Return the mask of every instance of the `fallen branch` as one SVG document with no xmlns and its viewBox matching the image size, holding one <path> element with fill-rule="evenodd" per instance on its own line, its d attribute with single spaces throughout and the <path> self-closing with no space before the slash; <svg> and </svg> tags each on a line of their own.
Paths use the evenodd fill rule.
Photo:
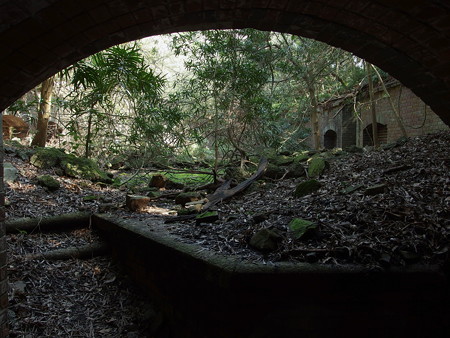
<svg viewBox="0 0 450 338">
<path fill-rule="evenodd" d="M 251 177 L 230 189 L 231 184 L 231 180 L 229 180 L 224 183 L 219 187 L 218 187 L 214 193 L 207 196 L 208 202 L 202 207 L 202 211 L 205 211 L 216 204 L 224 200 L 228 199 L 247 188 L 254 181 L 263 175 L 267 167 L 268 162 L 266 158 L 262 158 L 259 164 L 257 171 Z M 196 217 L 196 213 L 191 215 L 184 215 L 167 218 L 164 223 L 171 223 L 193 219 Z"/>
<path fill-rule="evenodd" d="M 263 158 L 260 161 L 257 171 L 250 177 L 236 186 L 230 189 L 228 189 L 231 183 L 230 181 L 227 181 L 212 194 L 207 196 L 208 202 L 203 206 L 203 210 L 206 210 L 218 203 L 224 200 L 228 199 L 247 188 L 249 186 L 257 179 L 263 175 L 267 167 L 268 163 L 267 159 Z"/>
<path fill-rule="evenodd" d="M 26 255 L 25 258 L 27 260 L 39 259 L 52 260 L 58 260 L 81 259 L 87 259 L 106 254 L 109 250 L 107 244 L 103 242 L 96 242 L 77 247 L 69 247 L 61 249 L 58 249 L 41 253 L 35 254 Z"/>
<path fill-rule="evenodd" d="M 80 228 L 88 227 L 90 223 L 90 218 L 91 214 L 86 212 L 81 212 L 77 213 L 73 213 L 55 216 L 36 218 L 18 218 L 5 221 L 6 233 L 15 233 L 23 231 L 29 232 L 40 231 L 65 231 Z"/>
</svg>

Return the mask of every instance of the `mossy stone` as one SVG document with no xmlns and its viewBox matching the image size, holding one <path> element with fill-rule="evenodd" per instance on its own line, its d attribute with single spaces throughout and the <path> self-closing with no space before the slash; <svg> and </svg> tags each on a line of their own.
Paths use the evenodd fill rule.
<svg viewBox="0 0 450 338">
<path fill-rule="evenodd" d="M 301 238 L 313 229 L 317 229 L 317 225 L 316 223 L 298 218 L 294 218 L 289 224 L 288 226 L 291 231 L 292 232 L 295 239 L 299 239 Z"/>
<path fill-rule="evenodd" d="M 59 149 L 53 148 L 40 148 L 30 157 L 30 163 L 39 168 L 43 169 L 47 169 L 55 167 L 59 165 L 61 161 L 66 155 L 64 152 Z"/>
<path fill-rule="evenodd" d="M 67 154 L 61 161 L 60 165 L 63 169 L 66 175 L 72 177 L 86 179 L 99 182 L 110 184 L 113 182 L 106 172 L 102 171 L 94 161 L 90 159 L 77 157 L 71 154 Z"/>
<path fill-rule="evenodd" d="M 294 192 L 294 196 L 297 197 L 302 197 L 312 193 L 320 189 L 322 185 L 321 183 L 316 180 L 312 179 L 312 180 L 305 181 L 298 184 Z"/>
<path fill-rule="evenodd" d="M 311 179 L 312 178 L 320 176 L 323 172 L 329 165 L 327 161 L 323 158 L 318 156 L 311 158 L 311 159 L 308 164 L 308 175 Z"/>
<path fill-rule="evenodd" d="M 47 188 L 50 191 L 55 191 L 59 189 L 60 187 L 60 183 L 50 175 L 43 175 L 38 177 L 37 178 L 38 184 L 42 186 Z"/>
</svg>

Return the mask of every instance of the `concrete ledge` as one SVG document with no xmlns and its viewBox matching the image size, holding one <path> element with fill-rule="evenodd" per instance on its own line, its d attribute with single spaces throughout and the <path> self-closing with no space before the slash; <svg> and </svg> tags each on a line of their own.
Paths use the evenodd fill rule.
<svg viewBox="0 0 450 338">
<path fill-rule="evenodd" d="M 179 242 L 175 237 L 165 232 L 162 222 L 148 225 L 134 221 L 127 221 L 103 215 L 93 215 L 92 226 L 99 230 L 110 243 L 115 256 L 123 263 L 129 275 L 160 303 L 169 322 L 172 337 L 336 337 L 340 336 L 353 337 L 446 337 L 449 332 L 449 279 L 435 267 L 419 266 L 385 272 L 374 272 L 360 266 L 332 266 L 308 264 L 279 263 L 275 264 L 253 264 L 210 252 L 198 246 Z"/>
</svg>

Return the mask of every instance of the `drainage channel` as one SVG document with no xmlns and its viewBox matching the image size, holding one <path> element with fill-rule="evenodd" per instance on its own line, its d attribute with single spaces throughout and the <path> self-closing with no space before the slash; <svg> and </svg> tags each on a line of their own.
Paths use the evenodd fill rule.
<svg viewBox="0 0 450 338">
<path fill-rule="evenodd" d="M 376 272 L 360 266 L 334 266 L 294 263 L 259 264 L 246 262 L 207 251 L 197 245 L 183 243 L 157 226 L 153 227 L 135 220 L 123 220 L 105 215 L 93 215 L 91 223 L 108 242 L 114 257 L 119 260 L 131 278 L 145 290 L 159 305 L 170 327 L 170 337 L 337 337 L 447 337 L 449 332 L 448 321 L 449 282 L 447 277 L 436 266 L 415 266 Z"/>
</svg>

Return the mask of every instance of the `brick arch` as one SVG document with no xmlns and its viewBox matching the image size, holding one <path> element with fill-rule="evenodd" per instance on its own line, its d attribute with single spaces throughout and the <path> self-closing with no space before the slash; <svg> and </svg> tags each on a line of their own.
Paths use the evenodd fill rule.
<svg viewBox="0 0 450 338">
<path fill-rule="evenodd" d="M 115 44 L 157 34 L 189 30 L 217 28 L 242 28 L 246 27 L 292 33 L 316 39 L 340 47 L 368 60 L 386 70 L 421 97 L 446 123 L 450 124 L 448 105 L 450 94 L 450 3 L 434 0 L 396 1 L 380 0 L 376 1 L 282 0 L 214 0 L 13 0 L 5 0 L 0 5 L 0 43 L 2 50 L 0 57 L 0 110 L 5 108 L 21 95 L 51 75 L 78 60 Z"/>
</svg>

